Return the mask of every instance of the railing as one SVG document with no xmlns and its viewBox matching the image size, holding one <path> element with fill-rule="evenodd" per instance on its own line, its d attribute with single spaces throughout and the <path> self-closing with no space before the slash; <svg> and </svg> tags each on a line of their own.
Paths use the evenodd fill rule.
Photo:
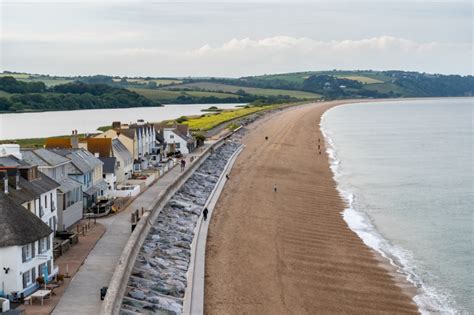
<svg viewBox="0 0 474 315">
<path fill-rule="evenodd" d="M 202 295 L 202 300 L 199 296 L 199 301 L 197 301 L 193 298 L 194 289 L 196 289 L 196 263 L 198 247 L 199 247 L 200 235 L 203 221 L 203 217 L 200 216 L 195 228 L 193 240 L 191 246 L 191 258 L 187 278 L 188 280 L 185 293 L 183 309 L 183 315 L 193 315 L 202 314 L 204 299 L 203 300 L 204 293 Z M 236 157 L 240 154 L 244 147 L 244 145 L 240 145 L 227 162 L 219 178 L 205 203 L 204 208 L 210 208 L 210 205 L 219 189 L 223 180 L 225 180 L 225 176 L 232 167 Z M 202 282 L 197 284 L 202 290 L 204 292 L 204 283 Z M 212 208 L 207 219 L 210 220 L 213 211 Z M 199 305 L 193 305 L 196 301 Z M 204 247 L 206 241 L 204 238 Z"/>
</svg>

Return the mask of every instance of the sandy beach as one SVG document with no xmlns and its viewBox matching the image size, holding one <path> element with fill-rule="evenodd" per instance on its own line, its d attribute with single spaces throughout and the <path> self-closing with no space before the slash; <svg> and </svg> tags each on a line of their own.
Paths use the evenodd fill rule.
<svg viewBox="0 0 474 315">
<path fill-rule="evenodd" d="M 347 226 L 341 215 L 344 204 L 336 189 L 319 123 L 324 110 L 345 102 L 319 103 L 292 108 L 266 117 L 249 126 L 249 131 L 242 141 L 247 146 L 237 160 L 213 214 L 207 243 L 206 256 L 205 314 L 294 314 L 348 313 L 357 314 L 380 313 L 418 313 L 417 308 L 410 296 L 379 256 L 365 245 Z"/>
</svg>

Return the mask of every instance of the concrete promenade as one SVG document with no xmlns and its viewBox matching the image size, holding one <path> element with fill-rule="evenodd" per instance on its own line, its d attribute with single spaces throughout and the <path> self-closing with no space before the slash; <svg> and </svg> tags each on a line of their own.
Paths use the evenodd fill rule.
<svg viewBox="0 0 474 315">
<path fill-rule="evenodd" d="M 137 209 L 150 209 L 156 204 L 159 193 L 165 190 L 174 182 L 181 172 L 179 165 L 168 172 L 139 196 L 125 209 L 116 215 L 98 220 L 103 225 L 106 227 L 106 232 L 93 249 L 86 260 L 72 280 L 60 301 L 52 313 L 54 315 L 67 315 L 71 314 L 80 315 L 96 315 L 100 313 L 101 303 L 99 291 L 101 287 L 108 286 L 124 247 L 128 240 L 131 234 L 131 213 Z M 213 144 L 208 141 L 205 145 L 197 149 L 194 153 L 187 156 L 186 158 L 188 165 L 190 156 L 196 157 L 200 155 L 204 149 Z"/>
</svg>

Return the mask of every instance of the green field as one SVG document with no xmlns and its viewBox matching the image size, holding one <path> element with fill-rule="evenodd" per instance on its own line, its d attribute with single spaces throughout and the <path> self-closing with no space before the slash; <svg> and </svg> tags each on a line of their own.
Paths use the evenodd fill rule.
<svg viewBox="0 0 474 315">
<path fill-rule="evenodd" d="M 5 91 L 0 90 L 0 97 L 3 97 L 8 98 L 12 95 L 11 94 Z"/>
<path fill-rule="evenodd" d="M 150 89 L 134 88 L 130 88 L 130 90 L 142 95 L 152 100 L 159 101 L 173 101 L 178 97 L 182 95 L 188 95 L 194 97 L 211 97 L 211 96 L 222 99 L 227 98 L 237 98 L 238 95 L 227 93 L 210 92 L 198 91 L 176 91 L 161 89 Z"/>
<path fill-rule="evenodd" d="M 26 79 L 30 77 L 30 74 L 24 74 L 22 73 L 18 74 L 0 73 L 0 77 L 10 76 L 15 78 L 16 79 Z"/>
<path fill-rule="evenodd" d="M 303 99 L 307 99 L 320 98 L 321 95 L 314 93 L 292 90 L 268 89 L 246 87 L 231 85 L 209 82 L 198 82 L 194 83 L 191 83 L 179 85 L 178 87 L 196 89 L 215 91 L 220 91 L 224 92 L 235 93 L 239 90 L 243 90 L 248 93 L 261 96 L 268 96 L 289 95 L 287 96 Z"/>
<path fill-rule="evenodd" d="M 288 82 L 302 84 L 305 79 L 312 75 L 328 75 L 359 81 L 363 83 L 370 84 L 381 83 L 386 82 L 392 79 L 382 73 L 375 71 L 310 71 L 308 72 L 302 72 L 283 74 L 266 75 L 251 77 L 253 79 L 265 81 L 276 80 L 286 81 Z M 245 77 L 240 79 L 245 81 Z"/>
<path fill-rule="evenodd" d="M 375 91 L 377 91 L 381 93 L 388 93 L 390 92 L 403 94 L 405 92 L 402 87 L 392 83 L 377 83 L 375 84 L 369 84 L 364 86 L 364 89 Z"/>
<path fill-rule="evenodd" d="M 182 80 L 174 79 L 164 79 L 166 78 L 160 79 L 153 79 L 147 80 L 139 78 L 137 79 L 129 78 L 131 79 L 127 79 L 127 82 L 134 83 L 142 84 L 145 85 L 149 83 L 150 82 L 154 82 L 158 85 L 164 86 L 169 85 L 175 84 L 179 84 L 183 82 Z M 122 80 L 120 79 L 113 79 L 114 82 L 119 82 Z"/>
<path fill-rule="evenodd" d="M 57 85 L 69 83 L 74 81 L 70 79 L 60 78 L 56 79 L 52 78 L 32 77 L 31 77 L 27 79 L 20 79 L 21 81 L 28 82 L 42 82 L 47 86 L 49 87 Z"/>
<path fill-rule="evenodd" d="M 269 106 L 261 107 L 255 107 L 245 108 L 233 110 L 224 111 L 220 113 L 214 114 L 207 114 L 203 116 L 195 118 L 192 118 L 184 122 L 184 123 L 188 125 L 191 130 L 207 131 L 225 122 L 257 112 L 273 108 L 274 104 Z"/>
<path fill-rule="evenodd" d="M 298 72 L 296 73 L 280 74 L 264 75 L 260 76 L 252 77 L 254 79 L 265 80 L 269 81 L 270 80 L 281 80 L 296 83 L 303 83 L 304 80 L 310 76 L 311 75 L 316 73 L 314 72 Z M 242 78 L 243 81 L 246 78 Z"/>
<path fill-rule="evenodd" d="M 355 75 L 353 76 L 337 76 L 337 77 L 351 80 L 358 81 L 364 84 L 370 84 L 383 83 L 383 81 L 375 79 L 370 77 L 364 76 L 359 76 Z"/>
</svg>

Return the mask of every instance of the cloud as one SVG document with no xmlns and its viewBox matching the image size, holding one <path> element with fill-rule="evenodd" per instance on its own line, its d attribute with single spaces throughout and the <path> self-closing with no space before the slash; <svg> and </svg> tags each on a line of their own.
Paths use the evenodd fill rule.
<svg viewBox="0 0 474 315">
<path fill-rule="evenodd" d="M 230 75 L 244 75 L 264 73 L 326 69 L 401 69 L 445 73 L 470 73 L 470 60 L 473 50 L 471 44 L 456 44 L 433 42 L 419 42 L 407 39 L 384 35 L 382 36 L 358 40 L 320 41 L 305 37 L 277 36 L 259 39 L 246 38 L 238 39 L 233 39 L 216 46 L 205 44 L 198 48 L 181 51 L 169 51 L 162 49 L 146 48 L 131 48 L 112 50 L 105 53 L 118 57 L 140 58 L 158 66 L 161 60 L 166 60 L 167 65 L 160 65 L 161 69 L 168 68 L 172 65 L 183 67 L 193 71 L 197 71 L 200 75 Z"/>
<path fill-rule="evenodd" d="M 214 48 L 207 44 L 196 50 L 190 51 L 190 54 L 201 56 L 239 53 L 253 51 L 253 52 L 260 51 L 274 54 L 289 51 L 299 52 L 304 54 L 323 53 L 353 53 L 358 51 L 387 52 L 391 52 L 396 51 L 410 53 L 426 53 L 437 49 L 456 48 L 469 48 L 469 44 L 464 45 L 462 44 L 445 44 L 433 42 L 425 43 L 421 43 L 406 39 L 389 36 L 383 36 L 366 39 L 356 40 L 328 41 L 318 41 L 304 37 L 298 38 L 286 36 L 276 36 L 258 40 L 254 40 L 249 38 L 239 39 L 233 39 L 219 46 Z"/>
<path fill-rule="evenodd" d="M 146 46 L 140 41 L 132 40 L 141 34 L 128 33 L 105 34 L 108 40 L 115 40 L 114 45 L 68 45 L 71 54 L 47 50 L 37 53 L 33 56 L 17 54 L 8 58 L 18 64 L 9 67 L 15 70 L 34 71 L 38 73 L 75 74 L 93 74 L 102 73 L 107 74 L 153 76 L 240 76 L 269 73 L 337 69 L 413 70 L 434 73 L 472 74 L 472 56 L 474 52 L 471 44 L 458 44 L 435 42 L 420 42 L 408 39 L 385 35 L 362 39 L 321 41 L 306 37 L 274 36 L 258 39 L 248 37 L 231 39 L 218 45 L 204 44 L 199 47 L 188 49 L 170 49 L 165 46 L 161 47 L 159 41 L 147 40 Z M 102 35 L 89 36 L 86 32 L 55 36 L 53 40 L 79 40 L 101 42 Z M 71 53 L 78 47 L 84 49 L 80 57 Z M 25 69 L 22 64 L 39 65 L 36 67 Z M 53 58 L 55 62 L 44 62 Z"/>
</svg>

